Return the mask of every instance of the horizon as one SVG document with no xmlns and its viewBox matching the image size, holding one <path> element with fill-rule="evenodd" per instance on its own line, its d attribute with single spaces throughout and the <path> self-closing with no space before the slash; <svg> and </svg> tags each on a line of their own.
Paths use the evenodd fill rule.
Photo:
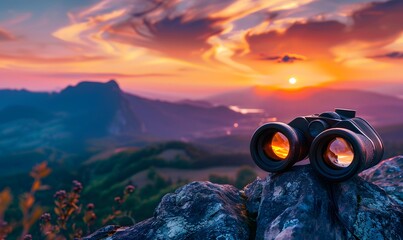
<svg viewBox="0 0 403 240">
<path fill-rule="evenodd" d="M 120 86 L 127 92 L 162 98 L 182 98 L 201 99 L 213 95 L 260 85 L 276 88 L 294 89 L 311 86 L 367 90 L 401 97 L 403 93 L 403 73 L 399 71 L 403 60 L 403 27 L 398 21 L 403 9 L 403 1 L 395 0 L 378 2 L 361 0 L 338 3 L 319 1 L 290 1 L 274 2 L 256 1 L 252 2 L 232 1 L 193 3 L 182 1 L 147 1 L 127 0 L 117 3 L 109 0 L 80 2 L 63 1 L 53 2 L 46 0 L 28 4 L 20 0 L 15 1 L 5 0 L 0 3 L 0 88 L 23 89 L 34 91 L 57 91 L 86 79 L 103 82 L 107 79 L 118 79 Z"/>
<path fill-rule="evenodd" d="M 335 90 L 345 91 L 352 90 L 368 92 L 374 93 L 397 98 L 398 99 L 403 99 L 403 94 L 398 94 L 388 93 L 383 91 L 379 91 L 379 89 L 359 89 L 344 87 L 340 87 L 336 88 L 331 86 L 307 86 L 296 88 L 287 88 L 275 87 L 267 85 L 260 85 L 248 86 L 241 88 L 234 89 L 229 91 L 220 92 L 200 97 L 193 97 L 185 95 L 179 95 L 167 94 L 155 92 L 150 92 L 138 90 L 139 91 L 127 91 L 120 86 L 119 80 L 115 79 L 110 79 L 105 81 L 87 80 L 77 81 L 77 83 L 67 85 L 63 88 L 55 90 L 33 90 L 25 88 L 0 88 L 0 90 L 21 91 L 26 91 L 36 93 L 55 93 L 57 94 L 69 87 L 75 87 L 82 83 L 95 83 L 106 84 L 112 81 L 116 83 L 122 92 L 146 98 L 150 99 L 166 101 L 172 101 L 172 102 L 184 100 L 205 101 L 209 101 L 210 98 L 227 94 L 235 93 L 247 90 L 253 88 L 258 88 L 265 91 L 283 91 L 292 93 L 293 92 L 297 92 L 315 89 L 322 89 L 326 90 L 330 89 Z"/>
</svg>

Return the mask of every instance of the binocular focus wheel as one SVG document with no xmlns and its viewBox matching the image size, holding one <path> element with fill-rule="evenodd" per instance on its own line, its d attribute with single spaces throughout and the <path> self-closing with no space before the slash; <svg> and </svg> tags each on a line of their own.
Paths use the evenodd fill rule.
<svg viewBox="0 0 403 240">
<path fill-rule="evenodd" d="M 320 134 L 314 139 L 310 148 L 309 158 L 311 165 L 320 176 L 330 181 L 343 181 L 352 177 L 362 170 L 366 162 L 368 145 L 371 144 L 360 137 L 361 135 L 347 129 L 335 128 L 326 130 Z M 353 157 L 348 166 L 343 167 L 339 167 L 329 164 L 329 161 L 325 155 L 329 146 L 336 138 L 345 140 L 352 148 Z"/>
<path fill-rule="evenodd" d="M 252 138 L 250 146 L 250 151 L 253 159 L 256 164 L 262 169 L 269 172 L 278 172 L 283 171 L 291 167 L 296 161 L 301 160 L 301 156 L 304 149 L 302 142 L 302 138 L 300 134 L 294 129 L 288 125 L 283 123 L 269 123 L 264 125 L 257 129 Z M 288 153 L 286 157 L 282 158 L 276 157 L 275 154 L 267 154 L 264 149 L 267 142 L 271 140 L 276 133 L 280 133 L 286 137 L 288 141 L 289 147 Z"/>
</svg>

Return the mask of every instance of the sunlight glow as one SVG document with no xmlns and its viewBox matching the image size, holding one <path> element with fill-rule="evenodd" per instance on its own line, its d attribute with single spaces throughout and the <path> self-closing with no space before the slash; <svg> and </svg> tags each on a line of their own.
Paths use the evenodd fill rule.
<svg viewBox="0 0 403 240">
<path fill-rule="evenodd" d="M 294 85 L 295 83 L 296 85 L 297 79 L 294 77 L 290 77 L 292 78 L 288 78 L 290 79 L 288 80 L 290 84 Z"/>
</svg>

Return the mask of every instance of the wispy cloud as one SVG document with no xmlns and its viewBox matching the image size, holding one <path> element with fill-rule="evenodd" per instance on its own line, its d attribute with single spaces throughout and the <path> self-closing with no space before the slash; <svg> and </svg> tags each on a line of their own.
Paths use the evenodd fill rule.
<svg viewBox="0 0 403 240">
<path fill-rule="evenodd" d="M 278 62 L 279 63 L 292 63 L 296 61 L 304 61 L 307 59 L 304 56 L 295 54 L 287 54 L 280 56 L 267 56 L 263 54 L 262 54 L 259 59 L 261 60 L 274 61 Z"/>
<path fill-rule="evenodd" d="M 12 41 L 17 39 L 17 37 L 15 36 L 10 32 L 0 28 L 0 41 Z"/>
<path fill-rule="evenodd" d="M 178 75 L 174 74 L 155 73 L 145 74 L 132 74 L 110 73 L 98 73 L 78 72 L 66 72 L 64 73 L 60 73 L 42 74 L 48 77 L 54 77 L 58 78 L 60 77 L 64 78 L 77 79 L 109 79 L 120 78 L 118 79 L 125 78 L 143 78 L 141 79 L 150 78 L 159 78 L 174 77 Z"/>
<path fill-rule="evenodd" d="M 0 54 L 0 60 L 9 60 L 21 62 L 25 62 L 41 64 L 61 64 L 68 63 L 83 62 L 100 61 L 108 59 L 107 57 L 101 56 L 94 56 L 78 55 L 74 56 L 58 57 L 47 57 L 36 55 L 27 54 L 23 55 L 14 55 Z"/>
<path fill-rule="evenodd" d="M 5 27 L 10 28 L 14 26 L 24 22 L 28 20 L 32 17 L 32 13 L 26 12 L 22 12 L 24 13 L 14 14 L 13 13 L 13 17 L 9 18 L 7 18 L 4 20 L 0 22 L 0 25 Z"/>
<path fill-rule="evenodd" d="M 372 58 L 379 58 L 396 59 L 403 59 L 403 52 L 396 51 L 392 51 L 394 52 L 391 52 L 383 54 L 372 56 Z"/>
</svg>

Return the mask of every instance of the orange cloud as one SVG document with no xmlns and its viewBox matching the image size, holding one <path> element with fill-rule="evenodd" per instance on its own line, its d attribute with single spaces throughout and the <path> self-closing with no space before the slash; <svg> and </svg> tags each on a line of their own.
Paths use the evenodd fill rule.
<svg viewBox="0 0 403 240">
<path fill-rule="evenodd" d="M 229 86 L 243 86 L 261 84 L 288 86 L 288 79 L 295 76 L 298 80 L 296 88 L 339 79 L 369 79 L 380 78 L 397 79 L 398 61 L 386 61 L 390 59 L 398 59 L 403 49 L 403 26 L 400 22 L 403 9 L 403 2 L 398 0 L 369 3 L 370 0 L 323 1 L 305 0 L 221 0 L 188 1 L 184 0 L 102 0 L 92 5 L 67 12 L 68 18 L 58 22 L 66 25 L 41 31 L 41 35 L 34 31 L 21 31 L 20 25 L 12 28 L 23 33 L 24 39 L 15 43 L 10 41 L 0 46 L 0 68 L 18 71 L 30 69 L 37 73 L 48 67 L 57 66 L 50 70 L 55 79 L 77 78 L 81 76 L 91 78 L 115 77 L 125 79 L 124 86 L 143 84 L 137 76 L 147 76 L 148 87 L 170 88 L 173 83 L 163 80 L 164 76 L 152 75 L 156 72 L 175 76 L 175 89 L 180 89 L 176 85 L 186 86 L 181 89 L 195 89 L 209 92 L 210 88 L 223 89 Z M 0 39 L 11 40 L 14 36 L 0 31 Z M 176 69 L 192 69 L 178 75 Z"/>
<path fill-rule="evenodd" d="M 108 59 L 107 57 L 99 56 L 89 56 L 81 55 L 83 56 L 78 55 L 74 56 L 58 57 L 46 57 L 34 55 L 12 55 L 0 54 L 0 60 L 4 60 L 21 62 L 25 62 L 37 64 L 59 64 L 70 63 L 81 62 L 100 61 Z"/>
<path fill-rule="evenodd" d="M 42 74 L 45 76 L 50 77 L 54 77 L 58 78 L 60 77 L 64 78 L 79 79 L 109 79 L 120 78 L 118 79 L 127 78 L 159 78 L 174 77 L 178 75 L 170 74 L 155 73 L 147 74 L 133 74 L 111 73 L 98 73 L 76 72 L 66 72 L 64 73 L 56 73 Z"/>
</svg>

